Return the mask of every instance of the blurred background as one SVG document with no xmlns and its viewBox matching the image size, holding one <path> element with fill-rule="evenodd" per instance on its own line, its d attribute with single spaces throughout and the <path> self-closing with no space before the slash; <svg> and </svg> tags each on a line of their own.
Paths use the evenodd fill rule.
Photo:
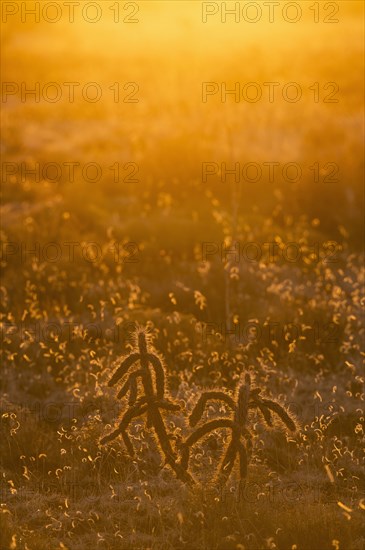
<svg viewBox="0 0 365 550">
<path fill-rule="evenodd" d="M 96 288 L 117 276 L 139 286 L 144 306 L 169 311 L 174 309 L 169 292 L 179 292 L 179 310 L 203 316 L 201 309 L 194 306 L 193 290 L 207 294 L 208 317 L 204 320 L 231 322 L 235 314 L 248 318 L 263 313 L 251 286 L 249 270 L 253 267 L 257 278 L 273 267 L 239 257 L 241 295 L 229 298 L 236 306 L 227 309 L 225 259 L 217 252 L 203 262 L 202 243 L 280 243 L 295 242 L 304 251 L 300 259 L 305 270 L 318 269 L 318 254 L 325 259 L 335 250 L 335 259 L 347 265 L 348 254 L 361 250 L 363 194 L 363 16 L 361 2 L 318 3 L 298 2 L 295 10 L 282 3 L 273 13 L 263 6 L 260 13 L 243 1 L 235 15 L 224 16 L 220 3 L 146 1 L 137 3 L 105 3 L 96 8 L 83 3 L 73 12 L 61 3 L 59 10 L 41 3 L 37 22 L 31 12 L 35 3 L 3 3 L 2 87 L 3 93 L 2 143 L 3 173 L 3 242 L 18 243 L 4 250 L 5 286 L 9 285 L 11 309 L 16 319 L 23 318 L 25 284 L 57 273 L 57 281 L 38 296 L 46 312 L 53 298 L 72 309 L 80 275 L 105 300 L 105 291 Z M 94 263 L 83 259 L 81 244 L 72 260 L 65 242 L 95 242 L 104 250 Z M 116 262 L 112 250 L 116 241 L 124 251 L 125 243 L 134 243 L 139 262 Z M 57 242 L 63 250 L 56 262 L 47 262 L 47 244 Z M 292 98 L 300 88 L 301 98 L 296 103 L 283 98 L 286 84 L 297 83 L 286 94 Z M 214 82 L 214 92 L 203 100 L 204 83 Z M 233 90 L 238 83 L 239 96 L 221 94 L 223 89 Z M 239 176 L 222 174 L 222 164 L 228 171 L 238 167 Z M 33 256 L 25 254 L 38 242 L 41 249 Z M 260 89 L 263 97 L 255 102 L 247 101 Z M 285 261 L 285 269 L 296 270 L 299 264 Z M 64 274 L 65 287 L 60 297 L 60 274 Z M 202 177 L 207 162 L 213 175 Z M 276 83 L 270 100 L 268 82 Z M 37 94 L 27 94 L 26 89 L 35 89 Z"/>
</svg>

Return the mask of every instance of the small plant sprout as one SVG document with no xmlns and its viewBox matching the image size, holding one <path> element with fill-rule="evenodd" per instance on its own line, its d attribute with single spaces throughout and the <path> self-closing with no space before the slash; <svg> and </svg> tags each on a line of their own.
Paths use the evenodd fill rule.
<svg viewBox="0 0 365 550">
<path fill-rule="evenodd" d="M 121 435 L 130 456 L 134 456 L 135 452 L 127 430 L 132 420 L 147 413 L 147 427 L 154 429 L 159 450 L 164 457 L 166 462 L 174 471 L 177 477 L 183 481 L 189 483 L 193 481 L 186 469 L 177 462 L 177 456 L 171 445 L 170 437 L 166 429 L 165 423 L 160 411 L 176 411 L 180 409 L 179 405 L 172 400 L 170 396 L 166 398 L 166 386 L 165 382 L 166 374 L 165 368 L 161 359 L 152 347 L 149 333 L 144 328 L 138 328 L 135 334 L 134 350 L 127 356 L 121 359 L 118 367 L 109 382 L 108 386 L 114 386 L 117 382 L 124 381 L 117 397 L 122 398 L 129 393 L 128 408 L 125 412 L 117 429 L 100 440 L 103 445 Z M 139 379 L 144 393 L 138 398 L 139 385 Z"/>
<path fill-rule="evenodd" d="M 282 421 L 289 430 L 296 431 L 296 425 L 294 421 L 278 402 L 261 397 L 261 388 L 251 388 L 251 375 L 246 374 L 243 382 L 238 384 L 234 398 L 222 391 L 209 391 L 202 393 L 190 415 L 189 422 L 194 427 L 199 422 L 206 407 L 208 401 L 221 401 L 226 404 L 231 411 L 230 417 L 222 417 L 206 422 L 196 429 L 181 445 L 181 464 L 184 469 L 188 470 L 191 447 L 208 434 L 220 428 L 227 428 L 231 430 L 231 436 L 225 447 L 223 458 L 220 465 L 218 477 L 222 484 L 226 483 L 237 459 L 239 457 L 240 480 L 246 479 L 249 459 L 252 449 L 252 436 L 247 426 L 249 409 L 258 409 L 268 427 L 273 427 L 273 412 Z"/>
</svg>

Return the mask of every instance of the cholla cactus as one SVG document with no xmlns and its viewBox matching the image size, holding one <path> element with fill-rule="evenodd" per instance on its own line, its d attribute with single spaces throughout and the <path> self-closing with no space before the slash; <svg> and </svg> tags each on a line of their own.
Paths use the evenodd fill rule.
<svg viewBox="0 0 365 550">
<path fill-rule="evenodd" d="M 151 345 L 147 331 L 143 329 L 138 329 L 135 334 L 135 342 L 134 351 L 129 355 L 121 359 L 119 366 L 110 380 L 108 386 L 114 386 L 117 382 L 125 380 L 117 398 L 121 398 L 129 392 L 129 407 L 123 416 L 117 429 L 100 440 L 103 445 L 121 435 L 129 453 L 133 457 L 135 452 L 127 430 L 132 420 L 147 413 L 147 427 L 153 427 L 156 435 L 160 450 L 164 456 L 166 462 L 175 472 L 178 478 L 186 482 L 192 482 L 191 475 L 176 461 L 177 456 L 172 447 L 170 441 L 160 409 L 167 411 L 178 411 L 181 407 L 169 397 L 164 396 L 166 392 L 165 381 L 166 373 L 162 361 L 155 351 L 151 349 Z M 140 379 L 145 394 L 138 398 L 138 379 Z"/>
<path fill-rule="evenodd" d="M 271 427 L 273 423 L 272 413 L 276 414 L 283 423 L 293 432 L 297 429 L 294 421 L 279 403 L 262 397 L 260 388 L 251 389 L 251 375 L 246 374 L 243 383 L 239 384 L 234 398 L 221 391 L 211 391 L 205 392 L 201 395 L 190 416 L 190 425 L 195 426 L 199 421 L 209 400 L 222 401 L 227 405 L 232 412 L 229 418 L 223 417 L 209 421 L 203 424 L 186 439 L 181 446 L 181 466 L 187 470 L 189 464 L 190 450 L 193 445 L 207 434 L 219 428 L 229 428 L 231 432 L 231 438 L 227 445 L 219 470 L 219 478 L 223 484 L 227 481 L 235 463 L 237 456 L 239 456 L 240 472 L 241 481 L 246 477 L 250 453 L 252 449 L 252 437 L 247 427 L 248 413 L 250 409 L 258 409 L 267 425 Z"/>
</svg>

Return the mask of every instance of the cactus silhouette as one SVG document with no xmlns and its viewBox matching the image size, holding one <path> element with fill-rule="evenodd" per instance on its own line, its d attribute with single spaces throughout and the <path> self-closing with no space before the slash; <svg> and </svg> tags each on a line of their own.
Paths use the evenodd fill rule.
<svg viewBox="0 0 365 550">
<path fill-rule="evenodd" d="M 226 446 L 224 455 L 220 465 L 218 477 L 223 484 L 227 481 L 238 456 L 240 468 L 240 479 L 243 480 L 247 475 L 248 462 L 252 447 L 252 436 L 247 427 L 249 409 L 258 409 L 267 425 L 273 427 L 272 413 L 276 414 L 283 423 L 293 432 L 297 429 L 294 421 L 279 403 L 262 397 L 260 388 L 251 388 L 251 375 L 246 374 L 243 383 L 239 383 L 234 398 L 221 391 L 210 391 L 202 393 L 195 406 L 189 418 L 190 425 L 194 427 L 199 421 L 209 400 L 222 401 L 230 408 L 231 414 L 230 418 L 221 417 L 207 422 L 198 427 L 180 446 L 181 458 L 181 466 L 187 470 L 189 463 L 191 447 L 209 433 L 219 428 L 229 428 L 231 432 L 231 437 Z"/>
<path fill-rule="evenodd" d="M 120 360 L 119 365 L 109 382 L 108 386 L 114 386 L 117 382 L 125 380 L 123 385 L 118 394 L 117 398 L 122 398 L 129 393 L 128 408 L 124 414 L 117 429 L 100 440 L 102 445 L 121 435 L 130 456 L 134 456 L 135 452 L 127 430 L 132 420 L 147 413 L 147 427 L 155 429 L 159 451 L 164 455 L 165 461 L 174 471 L 177 477 L 188 484 L 194 482 L 189 473 L 177 461 L 177 456 L 171 445 L 170 438 L 160 411 L 177 411 L 181 407 L 170 398 L 166 396 L 166 386 L 165 382 L 166 374 L 163 362 L 151 346 L 149 335 L 145 329 L 139 328 L 135 334 L 135 343 L 133 352 Z M 142 396 L 138 397 L 138 382 L 139 378 L 144 392 Z"/>
</svg>

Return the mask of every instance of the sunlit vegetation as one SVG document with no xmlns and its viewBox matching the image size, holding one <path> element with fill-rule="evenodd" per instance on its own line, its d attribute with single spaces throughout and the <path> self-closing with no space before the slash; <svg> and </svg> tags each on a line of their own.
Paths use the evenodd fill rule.
<svg viewBox="0 0 365 550">
<path fill-rule="evenodd" d="M 365 541 L 364 406 L 363 141 L 363 3 L 340 2 L 340 24 L 312 23 L 312 11 L 296 24 L 202 23 L 200 2 L 140 1 L 139 24 L 28 23 L 12 18 L 2 25 L 2 81 L 20 85 L 3 103 L 1 148 L 2 164 L 1 268 L 1 549 L 22 550 L 184 550 L 363 550 Z M 304 96 L 298 104 L 283 101 L 236 102 L 231 95 L 222 103 L 218 93 L 202 102 L 202 82 L 234 83 L 300 82 Z M 54 103 L 30 97 L 22 101 L 21 82 L 32 88 L 36 83 L 59 82 L 63 97 Z M 99 82 L 104 94 L 99 102 L 85 102 L 81 91 L 87 82 Z M 241 176 L 248 162 L 262 167 L 262 178 L 254 182 Z M 284 164 L 299 163 L 303 175 L 296 182 L 282 174 Z M 338 83 L 338 103 L 322 102 L 327 82 Z M 241 178 L 222 178 L 222 162 L 231 170 L 239 162 Z M 64 83 L 77 81 L 74 103 L 68 100 Z M 41 171 L 47 162 L 61 166 L 60 177 Z M 94 183 L 95 172 L 82 172 L 88 163 L 97 163 L 103 171 Z M 279 163 L 273 182 L 264 163 Z M 117 91 L 139 102 L 115 101 Z M 213 174 L 204 178 L 202 163 L 210 163 Z"/>
</svg>

